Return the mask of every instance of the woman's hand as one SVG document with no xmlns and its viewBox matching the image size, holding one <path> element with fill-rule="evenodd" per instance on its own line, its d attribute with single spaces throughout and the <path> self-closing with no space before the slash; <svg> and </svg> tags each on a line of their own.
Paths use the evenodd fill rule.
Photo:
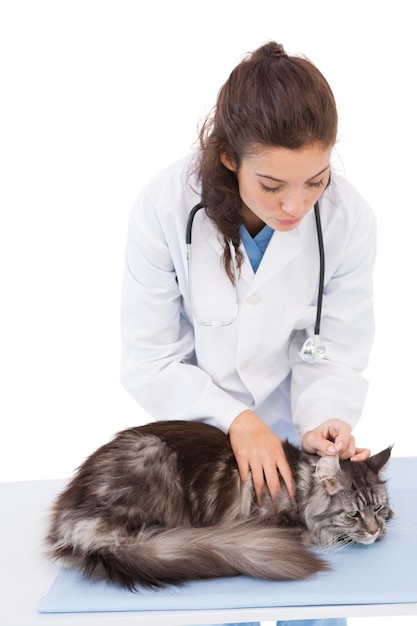
<svg viewBox="0 0 417 626">
<path fill-rule="evenodd" d="M 238 466 L 242 482 L 246 481 L 251 471 L 258 504 L 262 505 L 262 492 L 266 483 L 273 500 L 280 487 L 279 473 L 282 477 L 292 499 L 293 497 L 293 482 L 291 470 L 286 458 L 280 438 L 251 410 L 246 410 L 235 418 L 229 429 L 229 436 L 231 444 Z"/>
<path fill-rule="evenodd" d="M 332 456 L 338 453 L 341 460 L 348 459 L 352 461 L 364 461 L 370 456 L 370 449 L 356 447 L 355 439 L 351 433 L 352 429 L 349 424 L 341 420 L 336 419 L 332 419 L 325 422 L 311 431 L 306 432 L 302 438 L 302 446 L 305 451 L 317 454 L 320 456 L 328 455 Z"/>
</svg>

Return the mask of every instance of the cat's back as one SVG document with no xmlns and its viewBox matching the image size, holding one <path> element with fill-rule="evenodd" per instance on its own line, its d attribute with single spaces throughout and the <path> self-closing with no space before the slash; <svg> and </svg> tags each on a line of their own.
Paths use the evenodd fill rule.
<svg viewBox="0 0 417 626">
<path fill-rule="evenodd" d="M 161 464 L 171 456 L 175 460 L 177 471 L 185 486 L 189 483 L 203 488 L 205 482 L 212 483 L 213 474 L 223 475 L 237 472 L 237 464 L 231 448 L 228 436 L 221 430 L 203 422 L 191 422 L 179 420 L 168 420 L 148 424 L 123 431 L 116 438 L 128 442 L 128 447 L 142 450 L 146 457 L 147 452 L 157 466 Z M 159 450 L 162 456 L 155 458 L 155 450 Z M 146 471 L 150 470 L 147 463 Z"/>
<path fill-rule="evenodd" d="M 236 462 L 227 436 L 223 431 L 202 422 L 173 421 L 151 423 L 121 431 L 108 443 L 98 449 L 82 464 L 73 480 L 59 498 L 55 506 L 56 515 L 62 518 L 62 514 L 70 510 L 80 517 L 100 516 L 114 523 L 133 525 L 132 530 L 142 525 L 173 526 L 185 524 L 208 525 L 221 518 L 236 499 L 240 488 L 240 481 Z"/>
<path fill-rule="evenodd" d="M 156 422 L 136 429 L 138 433 L 157 437 L 175 459 L 178 478 L 184 498 L 184 506 L 188 508 L 193 524 L 209 525 L 224 518 L 235 502 L 240 504 L 240 496 L 241 484 L 237 464 L 227 434 L 215 427 L 203 422 L 189 422 L 172 420 Z"/>
<path fill-rule="evenodd" d="M 165 444 L 168 449 L 176 453 L 181 462 L 192 463 L 195 458 L 198 463 L 206 459 L 220 460 L 236 465 L 227 434 L 218 428 L 199 421 L 167 420 L 151 423 L 130 429 L 119 434 L 136 437 L 155 437 Z"/>
</svg>

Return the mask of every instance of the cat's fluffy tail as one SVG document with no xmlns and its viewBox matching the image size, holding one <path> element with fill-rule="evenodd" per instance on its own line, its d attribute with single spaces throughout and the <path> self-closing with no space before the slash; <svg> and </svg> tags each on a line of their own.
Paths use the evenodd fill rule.
<svg viewBox="0 0 417 626">
<path fill-rule="evenodd" d="M 305 578 L 328 567 L 324 561 L 304 547 L 297 531 L 251 522 L 242 522 L 229 525 L 199 528 L 190 527 L 167 529 L 145 529 L 128 539 L 101 532 L 100 525 L 97 521 L 90 520 L 77 523 L 63 539 L 49 537 L 50 556 L 63 561 L 66 565 L 80 569 L 89 578 L 109 581 L 133 590 L 138 585 L 149 587 L 159 587 L 170 584 L 178 584 L 192 580 L 237 575 L 241 574 L 263 579 L 278 580 L 293 580 Z"/>
</svg>

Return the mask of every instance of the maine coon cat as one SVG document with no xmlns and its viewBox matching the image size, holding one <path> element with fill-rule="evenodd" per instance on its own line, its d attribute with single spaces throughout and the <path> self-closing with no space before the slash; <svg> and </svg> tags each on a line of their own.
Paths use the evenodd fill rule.
<svg viewBox="0 0 417 626">
<path fill-rule="evenodd" d="M 339 461 L 337 457 L 319 457 L 307 453 L 285 442 L 285 450 L 295 481 L 295 499 L 291 500 L 283 483 L 274 503 L 265 489 L 262 507 L 258 507 L 251 480 L 242 485 L 228 436 L 219 429 L 200 422 L 169 421 L 154 423 L 122 431 L 109 443 L 100 448 L 83 463 L 72 481 L 58 498 L 53 508 L 47 543 L 50 556 L 96 580 L 107 580 L 133 590 L 138 585 L 156 587 L 199 579 L 242 574 L 265 579 L 280 580 L 302 579 L 327 567 L 325 561 L 307 547 L 315 545 L 329 547 L 340 542 L 369 544 L 381 539 L 385 531 L 385 524 L 392 516 L 385 483 L 380 474 L 390 458 L 390 447 L 364 462 Z"/>
</svg>

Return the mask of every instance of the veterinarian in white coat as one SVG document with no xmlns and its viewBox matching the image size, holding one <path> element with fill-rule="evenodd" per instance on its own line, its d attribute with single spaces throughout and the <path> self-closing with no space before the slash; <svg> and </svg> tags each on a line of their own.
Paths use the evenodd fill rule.
<svg viewBox="0 0 417 626">
<path fill-rule="evenodd" d="M 130 217 L 122 299 L 122 384 L 155 419 L 205 420 L 228 431 L 243 481 L 251 470 L 259 501 L 265 481 L 272 494 L 279 488 L 280 476 L 292 490 L 291 474 L 280 441 L 286 437 L 299 442 L 309 451 L 362 461 L 370 451 L 357 448 L 351 432 L 360 417 L 368 386 L 360 372 L 365 368 L 373 338 L 372 273 L 375 254 L 375 220 L 370 208 L 350 184 L 331 170 L 331 153 L 336 139 L 337 115 L 331 90 L 318 70 L 305 59 L 287 56 L 280 45 L 268 43 L 236 67 L 220 93 L 214 115 L 201 132 L 201 149 L 168 167 L 148 184 L 135 203 Z M 313 208 L 318 201 L 325 260 L 324 286 L 319 338 L 326 347 L 325 357 L 309 364 L 300 354 L 306 339 L 314 333 L 318 302 L 320 263 L 317 219 Z M 202 201 L 204 206 L 189 224 L 190 209 Z M 224 190 L 224 203 L 219 201 L 218 189 Z M 230 258 L 236 249 L 237 270 Z M 187 225 L 192 243 L 186 246 Z M 232 194 L 238 208 L 233 212 Z M 326 624 L 341 622 L 327 619 Z"/>
</svg>

